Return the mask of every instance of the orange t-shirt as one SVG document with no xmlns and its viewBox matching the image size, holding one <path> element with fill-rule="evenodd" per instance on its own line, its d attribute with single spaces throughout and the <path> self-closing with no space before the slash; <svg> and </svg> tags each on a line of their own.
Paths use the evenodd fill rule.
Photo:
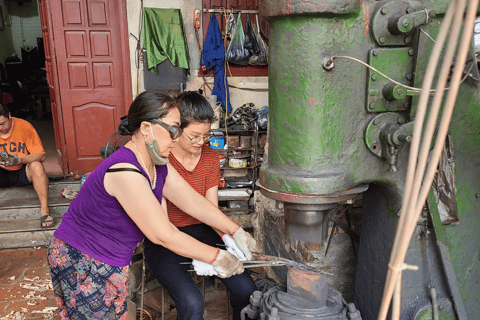
<svg viewBox="0 0 480 320">
<path fill-rule="evenodd" d="M 206 144 L 202 148 L 202 152 L 201 157 L 194 170 L 190 171 L 186 170 L 180 162 L 175 157 L 171 152 L 169 156 L 169 162 L 178 172 L 201 196 L 205 197 L 207 190 L 218 185 L 220 178 L 220 169 L 219 154 Z M 184 212 L 169 201 L 167 200 L 167 210 L 170 222 L 178 227 L 182 227 L 197 224 L 203 223 Z"/>
<path fill-rule="evenodd" d="M 6 152 L 17 155 L 21 158 L 32 153 L 45 153 L 43 146 L 37 132 L 31 124 L 25 120 L 12 117 L 12 124 L 13 128 L 10 136 L 5 139 L 0 137 L 0 152 Z M 19 170 L 24 164 L 17 164 L 19 165 L 8 167 L 4 167 L 2 168 L 11 171 Z"/>
</svg>

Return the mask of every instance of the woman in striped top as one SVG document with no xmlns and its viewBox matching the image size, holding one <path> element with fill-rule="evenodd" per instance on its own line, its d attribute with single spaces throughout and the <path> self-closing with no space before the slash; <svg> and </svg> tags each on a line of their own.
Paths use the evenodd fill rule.
<svg viewBox="0 0 480 320">
<path fill-rule="evenodd" d="M 179 104 L 181 108 L 181 125 L 183 132 L 171 153 L 169 157 L 169 162 L 188 183 L 199 193 L 218 207 L 218 185 L 220 177 L 219 154 L 206 144 L 210 139 L 211 124 L 214 120 L 214 113 L 208 101 L 200 94 L 196 92 L 184 92 L 178 96 Z M 190 259 L 180 256 L 160 245 L 156 245 L 146 238 L 145 243 L 145 254 L 147 262 L 160 284 L 165 287 L 176 304 L 178 319 L 203 319 L 203 313 L 204 307 L 202 294 L 193 281 L 188 265 L 179 263 L 190 261 Z M 181 231 L 208 245 L 215 246 L 222 243 L 222 234 L 184 212 L 167 200 L 167 210 L 170 221 Z M 230 302 L 233 309 L 233 320 L 240 319 L 240 311 L 249 304 L 249 297 L 257 287 L 247 270 L 243 274 L 237 275 L 221 280 L 230 292 Z M 237 236 L 246 232 L 241 228 L 236 232 Z"/>
</svg>

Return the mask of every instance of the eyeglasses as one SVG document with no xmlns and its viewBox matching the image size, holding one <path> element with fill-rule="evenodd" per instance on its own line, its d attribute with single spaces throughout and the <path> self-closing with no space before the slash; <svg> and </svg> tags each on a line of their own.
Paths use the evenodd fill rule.
<svg viewBox="0 0 480 320">
<path fill-rule="evenodd" d="M 178 139 L 181 135 L 183 131 L 183 129 L 179 127 L 169 125 L 161 121 L 156 119 L 153 119 L 148 122 L 151 122 L 157 124 L 161 126 L 168 131 L 170 135 L 173 140 Z"/>
<path fill-rule="evenodd" d="M 188 136 L 185 132 L 186 137 L 190 139 L 191 144 L 195 144 L 201 141 L 202 139 L 204 143 L 210 142 L 209 141 L 213 138 L 213 134 L 211 133 L 209 133 L 205 136 L 198 136 L 196 135 L 192 137 Z"/>
</svg>

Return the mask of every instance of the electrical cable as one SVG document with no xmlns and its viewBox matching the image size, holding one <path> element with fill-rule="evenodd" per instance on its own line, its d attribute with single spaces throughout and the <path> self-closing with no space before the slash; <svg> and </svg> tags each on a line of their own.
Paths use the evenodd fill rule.
<svg viewBox="0 0 480 320">
<path fill-rule="evenodd" d="M 391 78 L 377 69 L 366 63 L 356 58 L 349 56 L 334 56 L 333 55 L 332 60 L 341 59 L 348 59 L 356 62 L 361 64 L 370 69 L 378 73 L 382 76 L 386 78 L 388 80 L 398 85 L 415 92 L 420 92 L 423 90 L 420 88 L 418 88 L 406 85 L 399 82 Z M 462 78 L 462 82 L 469 76 L 469 72 Z M 447 87 L 443 89 L 448 91 L 451 87 Z M 434 93 L 437 91 L 435 90 L 430 90 L 430 93 Z M 480 81 L 474 78 L 474 80 Z"/>
<path fill-rule="evenodd" d="M 234 82 L 235 86 L 237 89 L 237 91 L 244 105 L 248 105 L 247 104 L 244 100 L 240 92 L 239 88 L 235 79 L 231 72 L 231 71 L 229 67 L 229 63 L 227 60 L 227 65 L 229 73 Z"/>
<path fill-rule="evenodd" d="M 228 84 L 226 71 L 227 61 L 227 45 L 226 47 L 227 37 L 226 37 L 228 30 L 228 9 L 222 8 L 220 10 L 221 15 L 223 15 L 225 23 L 224 42 L 225 55 L 224 64 L 224 71 L 225 69 L 224 76 L 225 96 L 225 109 L 224 116 L 225 138 L 225 144 L 229 143 L 228 142 L 228 130 L 227 126 L 228 108 L 229 95 L 228 90 Z"/>
<path fill-rule="evenodd" d="M 129 34 L 134 37 L 137 42 L 137 43 L 135 51 L 135 65 L 137 70 L 136 79 L 136 96 L 140 95 L 139 94 L 139 76 L 140 70 L 141 52 L 142 48 L 141 47 L 141 38 L 143 23 L 143 9 L 144 5 L 143 0 L 139 2 L 141 3 L 140 6 L 139 27 L 139 33 L 138 38 L 132 33 Z"/>
</svg>

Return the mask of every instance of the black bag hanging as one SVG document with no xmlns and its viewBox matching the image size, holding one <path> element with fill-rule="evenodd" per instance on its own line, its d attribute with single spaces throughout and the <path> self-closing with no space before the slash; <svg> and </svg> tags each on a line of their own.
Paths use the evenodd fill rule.
<svg viewBox="0 0 480 320">
<path fill-rule="evenodd" d="M 253 29 L 258 45 L 259 49 L 259 53 L 257 54 L 252 55 L 249 60 L 249 64 L 252 65 L 267 65 L 268 63 L 269 54 L 269 50 L 267 45 L 262 38 L 260 34 L 260 31 L 258 19 L 258 15 L 256 15 L 256 20 L 257 30 Z"/>
<path fill-rule="evenodd" d="M 249 60 L 250 54 L 248 50 L 244 46 L 245 39 L 244 38 L 244 33 L 241 19 L 241 15 L 239 12 L 237 21 L 232 35 L 232 39 L 227 49 L 227 61 L 231 62 L 231 63 L 243 65 L 247 65 Z"/>
<path fill-rule="evenodd" d="M 245 29 L 245 38 L 244 47 L 249 51 L 251 55 L 256 54 L 258 54 L 260 50 L 257 42 L 249 15 L 247 13 L 247 17 Z"/>
<path fill-rule="evenodd" d="M 230 13 L 227 24 L 227 40 L 231 41 L 233 31 L 235 27 L 235 19 L 233 13 Z"/>
</svg>

